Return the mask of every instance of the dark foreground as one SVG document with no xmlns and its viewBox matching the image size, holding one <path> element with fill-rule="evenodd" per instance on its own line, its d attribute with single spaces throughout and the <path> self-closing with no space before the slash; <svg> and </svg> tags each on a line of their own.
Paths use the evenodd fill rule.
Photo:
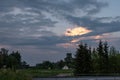
<svg viewBox="0 0 120 80">
<path fill-rule="evenodd" d="M 35 78 L 32 80 L 120 80 L 120 77 L 113 77 L 115 76 L 111 77 L 113 76 L 109 77 L 104 77 L 106 76 L 102 77 L 87 77 L 83 76 L 85 77 L 81 77 L 77 78 L 79 77 L 75 78 Z"/>
</svg>

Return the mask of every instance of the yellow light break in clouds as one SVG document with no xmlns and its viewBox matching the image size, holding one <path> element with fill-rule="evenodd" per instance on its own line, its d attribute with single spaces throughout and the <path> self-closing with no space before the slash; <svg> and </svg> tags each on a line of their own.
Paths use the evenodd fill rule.
<svg viewBox="0 0 120 80">
<path fill-rule="evenodd" d="M 66 30 L 65 35 L 66 36 L 78 36 L 92 32 L 92 30 L 88 30 L 87 28 L 81 27 L 76 27 L 74 28 L 70 28 Z"/>
</svg>

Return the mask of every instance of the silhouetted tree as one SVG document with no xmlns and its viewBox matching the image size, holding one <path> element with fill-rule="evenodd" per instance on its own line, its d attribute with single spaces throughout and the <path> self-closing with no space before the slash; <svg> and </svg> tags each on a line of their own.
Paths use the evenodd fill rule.
<svg viewBox="0 0 120 80">
<path fill-rule="evenodd" d="M 108 47 L 107 42 L 103 43 L 100 39 L 99 44 L 97 50 L 99 58 L 98 62 L 99 66 L 98 65 L 99 69 L 99 72 L 102 73 L 107 73 L 108 71 L 109 62 L 108 59 Z"/>
<path fill-rule="evenodd" d="M 8 57 L 9 60 L 8 63 L 9 61 L 8 66 L 9 67 L 13 69 L 20 68 L 21 66 L 21 56 L 19 52 L 18 51 L 14 52 L 14 50 Z"/>
<path fill-rule="evenodd" d="M 116 66 L 117 66 L 115 70 L 114 69 L 114 73 L 120 73 L 120 54 L 117 50 L 116 59 L 117 57 L 117 61 L 116 64 L 117 62 Z"/>
<path fill-rule="evenodd" d="M 108 53 L 109 55 L 108 51 L 109 53 L 109 48 L 107 42 L 104 42 L 103 49 L 104 47 L 104 53 L 103 58 L 104 56 L 103 60 L 104 59 L 103 61 L 104 65 L 104 72 L 107 73 L 109 72 L 109 59 L 108 55 L 109 57 Z"/>
<path fill-rule="evenodd" d="M 15 68 L 13 69 L 18 68 L 22 67 L 21 66 L 21 56 L 19 52 L 18 51 L 14 52 L 14 50 L 12 53 L 8 53 L 8 50 L 4 48 L 1 48 L 0 53 L 0 68 L 4 68 L 2 67 L 7 68 L 13 68 L 11 69 Z"/>
<path fill-rule="evenodd" d="M 92 69 L 93 73 L 96 73 L 100 71 L 98 71 L 99 69 L 98 65 L 99 66 L 98 60 L 99 62 L 99 58 L 96 48 L 93 48 L 91 55 L 92 61 Z"/>
<path fill-rule="evenodd" d="M 44 61 L 44 62 L 37 64 L 36 65 L 37 68 L 42 69 L 53 69 L 54 67 L 53 63 L 49 61 Z"/>
<path fill-rule="evenodd" d="M 110 46 L 109 57 L 109 61 L 110 65 L 109 70 L 111 73 L 116 73 L 117 71 L 117 66 L 118 68 L 117 63 L 117 54 L 118 54 L 116 49 L 112 46 L 111 48 Z M 120 63 L 119 62 L 119 64 L 120 64 Z"/>
<path fill-rule="evenodd" d="M 65 64 L 69 67 L 67 68 L 72 68 L 73 66 L 73 62 L 72 53 L 67 53 L 65 59 L 64 57 Z"/>
<path fill-rule="evenodd" d="M 30 66 L 26 63 L 28 62 L 22 61 L 21 64 L 21 68 L 25 69 L 23 68 L 29 68 Z"/>
<path fill-rule="evenodd" d="M 75 68 L 74 73 L 77 77 L 78 76 L 82 74 L 87 74 L 91 72 L 91 55 L 90 51 L 87 46 L 87 44 L 84 44 L 84 46 L 81 42 L 81 45 L 80 43 L 77 49 L 77 51 L 75 57 Z"/>
<path fill-rule="evenodd" d="M 0 62 L 1 67 L 7 67 L 8 61 L 8 50 L 4 48 L 1 48 L 0 55 L 1 60 L 0 58 L 1 61 Z"/>
<path fill-rule="evenodd" d="M 65 66 L 65 62 L 62 60 L 58 61 L 56 64 L 57 66 L 56 67 L 57 69 L 61 69 Z"/>
</svg>

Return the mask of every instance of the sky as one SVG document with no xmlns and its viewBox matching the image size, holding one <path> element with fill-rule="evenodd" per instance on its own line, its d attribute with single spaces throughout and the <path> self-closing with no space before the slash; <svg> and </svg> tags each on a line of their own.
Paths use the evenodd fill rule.
<svg viewBox="0 0 120 80">
<path fill-rule="evenodd" d="M 25 60 L 28 64 L 33 65 L 40 63 L 43 61 L 49 60 L 53 62 L 60 61 L 58 60 L 64 59 L 66 53 L 71 52 L 74 56 L 77 47 L 80 42 L 84 42 L 91 46 L 95 46 L 98 44 L 98 40 L 102 39 L 100 40 L 108 41 L 109 45 L 115 46 L 119 51 L 120 47 L 120 16 L 120 0 L 0 0 L 0 48 L 5 48 L 9 50 L 10 51 L 14 50 L 15 51 L 19 51 L 22 57 L 22 60 Z"/>
</svg>

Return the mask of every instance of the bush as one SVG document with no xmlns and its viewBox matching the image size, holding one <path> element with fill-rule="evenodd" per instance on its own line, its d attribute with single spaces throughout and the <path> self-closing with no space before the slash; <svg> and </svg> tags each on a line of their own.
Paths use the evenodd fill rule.
<svg viewBox="0 0 120 80">
<path fill-rule="evenodd" d="M 15 71 L 3 69 L 4 70 L 0 70 L 0 80 L 32 80 L 32 78 L 28 75 L 24 73 L 21 71 Z"/>
</svg>

